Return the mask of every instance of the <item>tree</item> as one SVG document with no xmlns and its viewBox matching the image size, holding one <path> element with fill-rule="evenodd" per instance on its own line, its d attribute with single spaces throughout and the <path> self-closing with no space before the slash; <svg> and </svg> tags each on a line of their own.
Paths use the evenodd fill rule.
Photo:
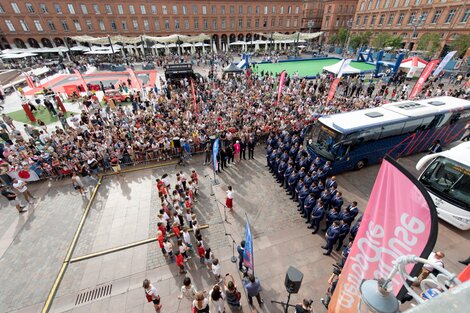
<svg viewBox="0 0 470 313">
<path fill-rule="evenodd" d="M 368 31 L 366 32 L 360 33 L 355 35 L 351 37 L 350 42 L 350 46 L 354 49 L 356 49 L 365 45 L 368 45 L 370 41 L 372 34 L 372 32 Z"/>
<path fill-rule="evenodd" d="M 329 37 L 328 42 L 330 44 L 336 45 L 338 42 L 338 37 L 336 33 L 334 34 L 333 34 Z"/>
<path fill-rule="evenodd" d="M 457 54 L 461 58 L 466 52 L 470 46 L 470 34 L 460 34 L 450 45 L 452 49 L 457 51 L 456 55 Z"/>
<path fill-rule="evenodd" d="M 401 36 L 393 36 L 388 40 L 386 45 L 395 49 L 403 47 L 402 46 L 403 40 Z"/>
<path fill-rule="evenodd" d="M 427 51 L 427 55 L 429 56 L 433 56 L 437 51 L 440 47 L 441 43 L 441 39 L 439 35 L 436 33 L 426 33 L 421 36 L 421 37 L 418 42 L 418 50 L 422 50 Z"/>
<path fill-rule="evenodd" d="M 349 33 L 348 29 L 344 28 L 340 28 L 336 36 L 337 36 L 337 40 L 340 45 L 342 46 L 346 43 Z"/>
<path fill-rule="evenodd" d="M 385 32 L 381 32 L 377 36 L 376 35 L 372 41 L 372 46 L 377 49 L 381 49 L 387 46 L 388 44 L 388 42 L 391 38 L 392 37 L 390 33 Z"/>
</svg>

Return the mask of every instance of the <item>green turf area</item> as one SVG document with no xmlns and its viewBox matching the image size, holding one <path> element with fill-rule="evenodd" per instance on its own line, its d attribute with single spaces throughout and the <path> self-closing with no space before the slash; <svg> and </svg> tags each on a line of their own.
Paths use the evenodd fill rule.
<svg viewBox="0 0 470 313">
<path fill-rule="evenodd" d="M 316 76 L 317 74 L 322 72 L 323 67 L 335 64 L 341 60 L 335 59 L 321 59 L 319 60 L 315 60 L 297 61 L 289 62 L 271 63 L 257 64 L 257 69 L 256 67 L 255 72 L 260 72 L 264 69 L 264 72 L 271 72 L 275 74 L 281 73 L 284 69 L 290 75 L 294 74 L 297 71 L 300 77 L 311 76 Z M 354 62 L 354 61 L 349 64 L 353 67 L 360 70 L 374 70 L 375 66 L 362 62 Z"/>
<path fill-rule="evenodd" d="M 38 113 L 33 113 L 36 119 L 40 119 L 41 120 L 47 125 L 58 121 L 58 117 L 51 117 L 47 109 L 43 108 L 35 112 L 37 112 Z M 16 121 L 23 123 L 26 123 L 31 125 L 38 126 L 37 123 L 34 123 L 29 120 L 24 111 L 25 110 L 20 110 L 16 111 L 7 113 L 10 117 Z M 66 117 L 70 117 L 72 113 L 76 114 L 78 113 L 68 111 L 66 114 Z"/>
</svg>

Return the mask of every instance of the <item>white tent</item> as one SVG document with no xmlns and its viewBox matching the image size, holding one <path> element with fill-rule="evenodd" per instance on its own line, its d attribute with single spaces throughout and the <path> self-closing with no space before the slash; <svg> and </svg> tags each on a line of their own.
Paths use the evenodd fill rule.
<svg viewBox="0 0 470 313">
<path fill-rule="evenodd" d="M 228 44 L 231 46 L 234 45 L 242 45 L 242 46 L 246 44 L 246 42 L 242 41 L 236 41 Z"/>
<path fill-rule="evenodd" d="M 89 50 L 89 48 L 85 46 L 77 45 L 79 46 L 74 46 L 69 49 L 72 51 L 84 51 Z"/>
<path fill-rule="evenodd" d="M 28 57 L 34 56 L 38 55 L 34 53 L 30 53 L 24 52 L 26 53 L 17 53 L 19 54 L 12 53 L 4 54 L 0 55 L 1 58 L 6 59 L 16 59 Z"/>
<path fill-rule="evenodd" d="M 342 60 L 332 65 L 323 67 L 323 70 L 336 74 L 338 74 L 341 68 L 344 61 Z M 343 70 L 342 74 L 356 74 L 361 72 L 360 70 L 353 67 L 349 65 L 347 65 Z"/>
<path fill-rule="evenodd" d="M 93 55 L 102 54 L 113 54 L 113 51 L 109 50 L 93 50 L 91 51 L 86 52 L 83 54 L 95 54 Z M 115 53 L 119 50 L 115 50 L 114 53 Z"/>
<path fill-rule="evenodd" d="M 424 60 L 417 57 L 411 57 L 413 58 L 409 58 L 402 61 L 400 65 L 400 68 L 405 68 L 409 69 L 414 68 L 422 69 L 426 67 L 427 62 Z"/>
</svg>

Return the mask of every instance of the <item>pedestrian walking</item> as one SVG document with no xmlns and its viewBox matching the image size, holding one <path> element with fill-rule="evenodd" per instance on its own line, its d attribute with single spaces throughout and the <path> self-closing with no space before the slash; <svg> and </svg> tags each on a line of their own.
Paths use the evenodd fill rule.
<svg viewBox="0 0 470 313">
<path fill-rule="evenodd" d="M 82 196 L 86 196 L 86 190 L 84 189 L 84 185 L 79 176 L 78 176 L 76 172 L 73 172 L 71 180 L 72 180 L 72 185 L 75 190 L 79 191 Z"/>
<path fill-rule="evenodd" d="M 23 208 L 25 208 L 25 206 L 21 204 L 19 200 L 17 198 L 17 194 L 10 189 L 6 186 L 4 185 L 0 185 L 1 193 L 9 202 L 11 204 L 15 206 L 19 213 L 23 213 L 27 211 L 28 210 Z"/>
<path fill-rule="evenodd" d="M 228 190 L 226 192 L 226 205 L 229 210 L 233 210 L 233 200 L 234 194 L 232 186 L 228 186 Z"/>
<path fill-rule="evenodd" d="M 200 264 L 205 265 L 205 254 L 206 252 L 201 242 L 198 242 L 197 245 L 197 250 L 200 260 Z"/>
<path fill-rule="evenodd" d="M 144 279 L 143 284 L 143 289 L 144 287 L 146 297 L 148 302 L 153 302 L 154 308 L 157 313 L 161 311 L 162 306 L 160 303 L 160 297 L 156 288 L 151 284 L 150 280 L 146 279 Z"/>
<path fill-rule="evenodd" d="M 219 262 L 220 261 L 216 258 L 213 260 L 212 261 L 211 270 L 215 278 L 217 283 L 218 283 L 222 282 L 221 275 L 221 268 Z"/>
<path fill-rule="evenodd" d="M 33 203 L 32 199 L 36 199 L 35 198 L 29 191 L 27 187 L 27 183 L 24 181 L 16 179 L 14 179 L 13 182 L 13 187 L 21 193 L 24 197 L 27 202 L 31 204 Z"/>
<path fill-rule="evenodd" d="M 248 301 L 251 307 L 252 305 L 253 307 L 253 302 L 252 298 L 255 296 L 260 306 L 263 305 L 264 301 L 261 297 L 260 293 L 262 289 L 260 283 L 259 279 L 257 278 L 252 274 L 251 273 L 248 277 L 244 277 L 243 279 L 243 283 L 245 288 L 247 292 Z"/>
<path fill-rule="evenodd" d="M 209 302 L 207 298 L 204 294 L 204 293 L 200 291 L 201 292 L 197 292 L 195 296 L 195 300 L 193 302 L 194 313 L 209 313 Z"/>
<path fill-rule="evenodd" d="M 209 297 L 216 310 L 216 313 L 225 313 L 224 300 L 225 296 L 219 285 L 215 285 L 211 290 L 209 293 Z"/>
<path fill-rule="evenodd" d="M 183 285 L 181 288 L 181 292 L 177 299 L 180 299 L 185 298 L 191 301 L 191 302 L 195 300 L 195 295 L 196 297 L 197 290 L 194 285 L 192 285 L 190 277 L 185 277 L 183 281 Z"/>
<path fill-rule="evenodd" d="M 180 274 L 184 274 L 186 273 L 185 266 L 185 261 L 184 256 L 179 252 L 181 251 L 176 251 L 175 254 L 176 264 L 179 268 L 179 272 Z"/>
</svg>

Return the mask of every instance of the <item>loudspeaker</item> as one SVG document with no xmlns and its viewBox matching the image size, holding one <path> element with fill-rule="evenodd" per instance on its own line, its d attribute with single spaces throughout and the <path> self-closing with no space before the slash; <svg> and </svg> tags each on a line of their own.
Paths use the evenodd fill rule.
<svg viewBox="0 0 470 313">
<path fill-rule="evenodd" d="M 287 271 L 285 279 L 285 287 L 288 293 L 298 293 L 299 289 L 300 289 L 303 278 L 303 273 L 301 272 L 297 269 L 291 266 L 290 266 Z"/>
</svg>

